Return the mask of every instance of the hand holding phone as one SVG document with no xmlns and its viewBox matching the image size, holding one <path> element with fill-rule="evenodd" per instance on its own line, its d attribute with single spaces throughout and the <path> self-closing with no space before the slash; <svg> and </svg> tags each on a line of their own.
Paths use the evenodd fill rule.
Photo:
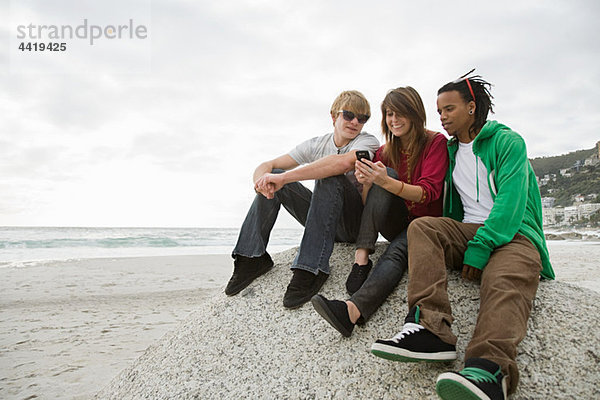
<svg viewBox="0 0 600 400">
<path fill-rule="evenodd" d="M 368 151 L 366 150 L 360 150 L 356 151 L 356 159 L 362 162 L 362 159 L 366 159 L 370 161 L 370 156 Z"/>
</svg>

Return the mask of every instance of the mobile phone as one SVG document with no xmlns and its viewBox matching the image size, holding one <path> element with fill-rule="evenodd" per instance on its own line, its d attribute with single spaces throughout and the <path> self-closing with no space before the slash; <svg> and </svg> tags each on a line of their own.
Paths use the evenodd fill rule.
<svg viewBox="0 0 600 400">
<path fill-rule="evenodd" d="M 356 151 L 356 159 L 362 162 L 362 159 L 366 159 L 370 161 L 370 156 L 368 151 L 364 150 L 360 150 Z"/>
</svg>

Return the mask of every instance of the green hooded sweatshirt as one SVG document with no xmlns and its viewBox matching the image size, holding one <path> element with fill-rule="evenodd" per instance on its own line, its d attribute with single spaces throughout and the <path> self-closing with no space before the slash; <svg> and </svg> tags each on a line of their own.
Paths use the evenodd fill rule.
<svg viewBox="0 0 600 400">
<path fill-rule="evenodd" d="M 473 152 L 488 170 L 487 182 L 494 204 L 490 213 L 483 226 L 479 228 L 473 239 L 469 241 L 464 257 L 464 264 L 483 270 L 495 248 L 510 242 L 517 233 L 524 235 L 535 245 L 539 252 L 543 266 L 541 276 L 547 279 L 554 279 L 555 275 L 549 260 L 549 256 L 542 227 L 541 197 L 534 172 L 527 157 L 525 142 L 521 136 L 506 126 L 494 121 L 487 121 L 473 142 Z M 445 180 L 444 215 L 458 221 L 462 221 L 464 212 L 460 197 L 452 182 L 452 175 L 456 162 L 456 153 L 458 149 L 458 141 L 456 137 L 448 141 L 449 167 Z"/>
</svg>

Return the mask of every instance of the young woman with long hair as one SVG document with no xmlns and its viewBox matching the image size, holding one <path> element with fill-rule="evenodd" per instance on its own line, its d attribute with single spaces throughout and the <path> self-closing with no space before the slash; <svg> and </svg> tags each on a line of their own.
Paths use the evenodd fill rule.
<svg viewBox="0 0 600 400">
<path fill-rule="evenodd" d="M 314 296 L 311 301 L 316 311 L 344 336 L 349 336 L 360 317 L 365 321 L 372 315 L 399 283 L 406 270 L 408 262 L 406 229 L 411 221 L 422 216 L 441 216 L 443 183 L 448 161 L 445 136 L 426 129 L 426 113 L 421 98 L 416 90 L 409 86 L 394 89 L 388 92 L 381 105 L 382 117 L 381 124 L 386 143 L 378 149 L 373 160 L 357 160 L 355 167 L 355 176 L 363 186 L 363 200 L 365 204 L 362 216 L 359 236 L 356 242 L 355 262 L 346 283 L 346 287 L 351 297 L 348 301 L 330 300 L 321 295 Z M 379 232 L 388 240 L 390 244 L 369 275 L 372 264 L 368 254 L 373 253 Z"/>
</svg>

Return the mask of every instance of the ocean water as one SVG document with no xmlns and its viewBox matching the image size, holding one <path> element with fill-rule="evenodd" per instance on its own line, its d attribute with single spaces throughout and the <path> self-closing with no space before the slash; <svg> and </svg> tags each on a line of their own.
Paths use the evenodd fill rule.
<svg viewBox="0 0 600 400">
<path fill-rule="evenodd" d="M 236 242 L 239 229 L 235 228 L 117 228 L 55 227 L 0 227 L 0 268 L 14 266 L 26 266 L 48 261 L 93 258 L 152 256 L 221 254 L 230 254 Z M 273 229 L 267 251 L 274 253 L 299 245 L 303 231 L 300 227 L 292 229 Z M 566 228 L 562 230 L 556 229 L 551 230 L 547 229 L 546 233 L 565 235 L 578 232 L 584 240 L 600 240 L 599 230 L 579 230 Z"/>
<path fill-rule="evenodd" d="M 228 228 L 92 228 L 81 227 L 0 227 L 0 267 L 23 266 L 49 261 L 89 258 L 124 257 L 176 255 L 229 254 L 237 241 L 238 229 Z M 268 251 L 274 253 L 299 245 L 303 229 L 273 229 L 269 242 Z"/>
</svg>

